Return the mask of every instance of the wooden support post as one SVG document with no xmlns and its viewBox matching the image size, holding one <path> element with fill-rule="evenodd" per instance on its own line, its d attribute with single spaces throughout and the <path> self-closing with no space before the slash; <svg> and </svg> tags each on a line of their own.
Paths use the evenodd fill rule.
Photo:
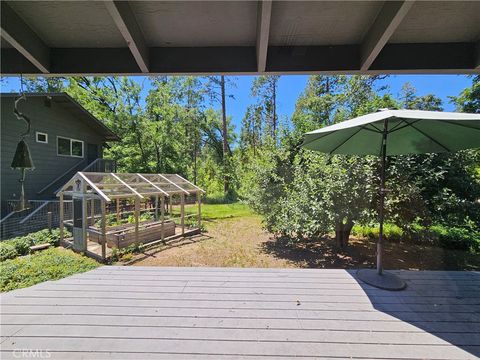
<svg viewBox="0 0 480 360">
<path fill-rule="evenodd" d="M 82 204 L 82 242 L 80 251 L 86 251 L 88 247 L 87 246 L 87 240 L 88 232 L 87 234 L 88 222 L 88 211 L 87 204 L 88 206 L 88 201 L 84 196 L 81 200 Z M 83 195 L 87 194 L 86 193 L 86 187 L 84 184 Z"/>
<path fill-rule="evenodd" d="M 155 220 L 158 221 L 159 217 L 159 197 L 157 194 L 155 197 Z"/>
<path fill-rule="evenodd" d="M 198 210 L 198 227 L 200 230 L 201 226 L 201 192 L 199 191 L 197 191 Z"/>
<path fill-rule="evenodd" d="M 182 192 L 181 197 L 181 232 L 183 236 L 185 232 L 185 196 Z"/>
<path fill-rule="evenodd" d="M 61 243 L 64 239 L 64 197 L 62 192 L 59 197 L 59 220 L 60 238 Z"/>
<path fill-rule="evenodd" d="M 161 225 L 162 223 L 161 232 L 161 240 L 164 241 L 165 237 L 165 226 L 164 222 L 165 218 L 165 197 L 163 194 L 161 197 Z M 158 200 L 158 197 L 157 198 Z"/>
<path fill-rule="evenodd" d="M 135 243 L 137 243 L 138 245 L 139 239 L 139 222 L 140 204 L 140 200 L 137 196 L 135 199 L 135 210 L 134 214 L 135 222 Z"/>
<path fill-rule="evenodd" d="M 101 243 L 102 259 L 106 260 L 106 202 L 102 198 L 101 203 Z"/>
<path fill-rule="evenodd" d="M 91 199 L 90 204 L 90 212 L 91 216 L 90 225 L 92 225 L 93 226 L 95 222 L 95 210 L 94 208 L 95 204 L 94 199 Z"/>
<path fill-rule="evenodd" d="M 47 216 L 47 222 L 48 230 L 51 234 L 52 230 L 52 212 L 50 211 L 48 211 Z"/>
<path fill-rule="evenodd" d="M 116 201 L 116 214 L 117 222 L 119 225 L 120 221 L 120 199 L 119 197 Z"/>
<path fill-rule="evenodd" d="M 172 217 L 174 216 L 172 216 L 173 210 L 173 203 L 172 205 L 173 199 L 173 195 L 169 197 L 169 216 Z"/>
</svg>

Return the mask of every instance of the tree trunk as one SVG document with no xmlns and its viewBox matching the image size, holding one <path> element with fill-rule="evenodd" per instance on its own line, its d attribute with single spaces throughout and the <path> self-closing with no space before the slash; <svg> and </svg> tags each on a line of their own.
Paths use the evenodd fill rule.
<svg viewBox="0 0 480 360">
<path fill-rule="evenodd" d="M 343 221 L 337 221 L 336 224 L 335 234 L 335 238 L 339 247 L 344 248 L 348 246 L 349 238 L 351 231 L 353 227 L 354 223 L 353 221 L 349 219 L 346 223 L 343 223 Z"/>
<path fill-rule="evenodd" d="M 222 127 L 223 149 L 223 154 L 224 176 L 224 196 L 226 196 L 229 189 L 228 168 L 228 131 L 227 126 L 226 107 L 225 82 L 225 78 L 222 74 L 220 82 L 221 86 L 221 94 L 222 116 Z"/>
</svg>

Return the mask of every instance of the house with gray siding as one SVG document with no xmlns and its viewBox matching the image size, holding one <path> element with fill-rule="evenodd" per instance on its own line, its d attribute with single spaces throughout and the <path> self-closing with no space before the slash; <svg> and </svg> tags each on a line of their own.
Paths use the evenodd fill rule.
<svg viewBox="0 0 480 360">
<path fill-rule="evenodd" d="M 28 145 L 35 168 L 26 172 L 25 185 L 26 196 L 28 200 L 46 200 L 55 198 L 55 192 L 78 171 L 92 170 L 97 171 L 114 171 L 113 165 L 109 162 L 110 169 L 105 168 L 106 161 L 99 161 L 103 156 L 103 151 L 107 142 L 120 140 L 114 133 L 66 93 L 26 93 L 27 101 L 19 101 L 18 110 L 26 115 L 31 121 L 31 132 L 25 139 Z M 1 195 L 3 214 L 5 215 L 5 203 L 17 201 L 20 193 L 20 171 L 11 169 L 11 164 L 20 136 L 26 129 L 26 124 L 13 114 L 14 102 L 19 94 L 11 93 L 1 93 Z"/>
</svg>

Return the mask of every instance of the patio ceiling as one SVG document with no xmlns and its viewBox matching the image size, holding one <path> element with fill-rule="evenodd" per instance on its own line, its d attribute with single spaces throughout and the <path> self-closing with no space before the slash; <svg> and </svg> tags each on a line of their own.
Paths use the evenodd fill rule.
<svg viewBox="0 0 480 360">
<path fill-rule="evenodd" d="M 52 1 L 1 1 L 1 71 L 3 75 L 33 74 L 56 75 L 95 74 L 192 74 L 223 73 L 227 74 L 290 73 L 480 73 L 480 1 L 277 1 Z"/>
</svg>

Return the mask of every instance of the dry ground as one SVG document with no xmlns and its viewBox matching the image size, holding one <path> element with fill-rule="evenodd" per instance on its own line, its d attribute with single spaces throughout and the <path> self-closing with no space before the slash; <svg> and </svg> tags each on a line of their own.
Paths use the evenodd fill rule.
<svg viewBox="0 0 480 360">
<path fill-rule="evenodd" d="M 208 233 L 161 248 L 158 248 L 137 256 L 134 265 L 145 266 L 201 266 L 224 267 L 302 267 L 325 268 L 353 268 L 373 266 L 375 261 L 375 249 L 373 241 L 365 239 L 351 239 L 351 243 L 347 250 L 339 250 L 331 239 L 322 239 L 290 245 L 282 239 L 274 239 L 272 235 L 262 229 L 260 217 L 251 215 L 227 219 L 216 220 L 207 222 Z M 480 260 L 478 256 L 461 251 L 448 250 L 434 247 L 423 246 L 407 243 L 392 243 L 386 244 L 385 255 L 385 268 L 390 269 L 435 270 L 480 270 Z"/>
<path fill-rule="evenodd" d="M 262 250 L 264 244 L 269 241 L 270 235 L 262 230 L 260 216 L 248 216 L 235 218 L 211 221 L 207 222 L 208 233 L 173 244 L 163 248 L 152 250 L 145 254 L 140 255 L 141 260 L 133 265 L 146 266 L 196 266 L 229 267 L 293 267 L 294 263 L 277 257 Z"/>
</svg>

